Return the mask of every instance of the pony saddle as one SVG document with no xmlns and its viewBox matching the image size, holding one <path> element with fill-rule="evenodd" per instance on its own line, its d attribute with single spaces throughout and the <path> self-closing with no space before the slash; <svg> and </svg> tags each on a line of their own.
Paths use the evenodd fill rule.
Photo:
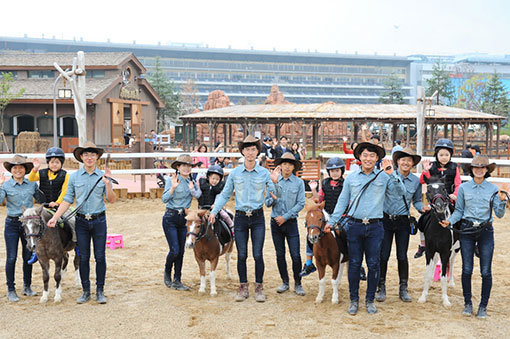
<svg viewBox="0 0 510 339">
<path fill-rule="evenodd" d="M 232 231 L 231 230 L 225 222 L 219 218 L 218 218 L 214 224 L 213 226 L 214 232 L 220 243 L 223 246 L 228 243 L 232 241 L 233 237 Z"/>
</svg>

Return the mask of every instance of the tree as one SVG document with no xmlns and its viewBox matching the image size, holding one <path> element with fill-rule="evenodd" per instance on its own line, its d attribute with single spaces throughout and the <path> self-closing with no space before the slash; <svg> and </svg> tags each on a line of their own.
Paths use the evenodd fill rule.
<svg viewBox="0 0 510 339">
<path fill-rule="evenodd" d="M 464 82 L 458 90 L 458 95 L 457 100 L 455 106 L 461 108 L 478 111 L 483 111 L 483 101 L 484 103 L 483 95 L 485 88 L 486 76 L 479 74 L 477 74 Z"/>
<path fill-rule="evenodd" d="M 189 114 L 193 113 L 200 108 L 200 100 L 197 94 L 197 89 L 194 82 L 190 77 L 184 85 L 181 92 L 182 108 L 183 114 Z"/>
<path fill-rule="evenodd" d="M 404 104 L 405 102 L 402 89 L 402 80 L 393 72 L 388 78 L 384 79 L 383 84 L 384 88 L 379 99 L 379 103 L 386 104 Z"/>
<path fill-rule="evenodd" d="M 443 103 L 450 106 L 455 102 L 455 90 L 451 82 L 451 80 L 445 64 L 443 64 L 440 60 L 433 65 L 431 78 L 426 80 L 427 86 L 426 95 L 431 96 L 434 92 L 438 91 L 438 94 L 436 98 L 436 104 L 439 105 Z"/>
<path fill-rule="evenodd" d="M 177 121 L 180 115 L 182 102 L 181 97 L 175 88 L 174 84 L 169 80 L 161 66 L 160 59 L 158 56 L 155 61 L 155 64 L 149 75 L 148 80 L 151 85 L 158 94 L 165 104 L 165 108 L 158 109 L 157 116 L 157 128 L 158 132 L 162 130 L 168 121 Z"/>
<path fill-rule="evenodd" d="M 482 94 L 483 102 L 482 106 L 482 110 L 487 113 L 496 114 L 507 116 L 510 110 L 510 102 L 508 97 L 508 93 L 505 89 L 498 75 L 495 71 L 489 78 L 485 84 L 485 89 Z"/>
<path fill-rule="evenodd" d="M 25 90 L 26 89 L 22 88 L 17 92 L 10 92 L 11 86 L 14 79 L 12 73 L 8 72 L 6 73 L 1 73 L 0 76 L 0 131 L 3 135 L 4 131 L 4 112 L 8 104 L 13 100 L 18 98 L 22 96 Z"/>
</svg>

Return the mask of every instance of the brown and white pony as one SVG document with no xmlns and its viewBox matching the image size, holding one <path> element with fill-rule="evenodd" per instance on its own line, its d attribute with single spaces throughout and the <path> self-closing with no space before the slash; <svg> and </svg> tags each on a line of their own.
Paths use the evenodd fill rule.
<svg viewBox="0 0 510 339">
<path fill-rule="evenodd" d="M 333 292 L 331 302 L 338 305 L 339 299 L 338 289 L 342 277 L 343 269 L 347 260 L 346 254 L 340 252 L 336 237 L 340 236 L 333 231 L 325 234 L 324 228 L 330 216 L 323 210 L 325 202 L 319 204 L 311 203 L 306 205 L 307 214 L 306 215 L 306 224 L 308 241 L 313 244 L 313 252 L 315 259 L 319 277 L 319 291 L 314 303 L 321 303 L 323 300 L 326 282 L 325 273 L 326 267 L 329 266 L 333 269 L 331 281 Z"/>
<path fill-rule="evenodd" d="M 227 278 L 231 280 L 230 265 L 230 260 L 234 241 L 233 239 L 224 246 L 221 245 L 213 229 L 213 225 L 209 224 L 207 219 L 209 214 L 209 210 L 204 210 L 194 211 L 190 210 L 187 214 L 186 219 L 187 230 L 186 243 L 186 248 L 193 248 L 196 261 L 199 267 L 201 280 L 200 284 L 199 293 L 205 293 L 206 287 L 206 276 L 205 262 L 209 261 L 211 265 L 210 280 L 211 296 L 217 296 L 216 283 L 216 270 L 220 256 L 225 254 L 226 262 Z"/>
<path fill-rule="evenodd" d="M 54 277 L 56 284 L 54 303 L 62 302 L 62 288 L 61 281 L 66 271 L 69 258 L 68 251 L 73 250 L 75 246 L 72 240 L 72 235 L 70 230 L 67 225 L 63 228 L 59 226 L 52 228 L 47 227 L 47 223 L 53 215 L 41 205 L 25 209 L 21 218 L 28 249 L 31 251 L 35 251 L 42 269 L 44 288 L 40 302 L 47 303 L 49 293 L 48 289 L 50 260 L 54 260 L 55 265 Z M 79 285 L 79 258 L 76 254 L 74 259 L 75 275 L 75 283 Z M 74 222 L 74 216 L 66 222 Z"/>
</svg>

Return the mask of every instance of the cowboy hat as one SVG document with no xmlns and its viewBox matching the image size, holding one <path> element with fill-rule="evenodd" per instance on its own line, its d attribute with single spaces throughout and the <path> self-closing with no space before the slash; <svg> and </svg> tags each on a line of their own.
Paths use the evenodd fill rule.
<svg viewBox="0 0 510 339">
<path fill-rule="evenodd" d="M 421 157 L 420 155 L 416 155 L 410 147 L 407 147 L 403 149 L 395 152 L 392 157 L 393 158 L 393 162 L 396 163 L 400 158 L 407 157 L 411 157 L 413 161 L 413 166 L 415 166 L 421 161 Z"/>
<path fill-rule="evenodd" d="M 9 161 L 4 162 L 4 166 L 10 173 L 12 168 L 12 167 L 18 165 L 22 165 L 26 168 L 26 173 L 29 173 L 32 169 L 34 167 L 33 163 L 28 161 L 27 157 L 20 155 L 15 155 L 12 160 L 13 161 L 7 162 Z"/>
<path fill-rule="evenodd" d="M 255 136 L 249 135 L 243 140 L 244 141 L 238 142 L 239 152 L 243 153 L 242 152 L 242 151 L 245 147 L 256 146 L 260 155 L 261 151 L 261 146 L 260 139 L 253 137 Z"/>
<path fill-rule="evenodd" d="M 468 172 L 469 171 L 471 171 L 471 168 L 474 167 L 482 168 L 485 167 L 487 168 L 487 173 L 489 174 L 493 172 L 496 167 L 496 163 L 489 163 L 489 160 L 487 156 L 481 155 L 476 155 L 473 159 L 471 163 L 467 165 Z"/>
<path fill-rule="evenodd" d="M 385 157 L 386 153 L 384 149 L 380 146 L 374 143 L 370 142 L 360 142 L 355 148 L 353 152 L 354 157 L 358 160 L 360 160 L 360 157 L 361 153 L 364 149 L 368 149 L 370 152 L 374 152 L 378 155 L 379 159 L 380 160 L 381 160 Z"/>
<path fill-rule="evenodd" d="M 189 165 L 193 167 L 197 165 L 198 164 L 193 164 L 192 159 L 192 157 L 188 154 L 182 154 L 178 156 L 176 160 L 172 162 L 171 167 L 172 168 L 176 170 L 177 170 L 177 167 L 183 164 L 185 164 Z"/>
<path fill-rule="evenodd" d="M 279 166 L 282 162 L 286 162 L 290 163 L 294 165 L 294 172 L 296 172 L 300 170 L 302 165 L 301 162 L 302 161 L 297 160 L 294 155 L 290 152 L 285 152 L 282 156 L 274 161 L 274 165 L 277 166 Z"/>
<path fill-rule="evenodd" d="M 104 149 L 97 147 L 93 142 L 89 141 L 88 141 L 82 146 L 77 147 L 73 150 L 73 154 L 76 160 L 80 162 L 83 162 L 81 158 L 81 155 L 85 152 L 90 152 L 97 153 L 98 155 L 98 159 L 101 157 L 104 152 Z"/>
</svg>

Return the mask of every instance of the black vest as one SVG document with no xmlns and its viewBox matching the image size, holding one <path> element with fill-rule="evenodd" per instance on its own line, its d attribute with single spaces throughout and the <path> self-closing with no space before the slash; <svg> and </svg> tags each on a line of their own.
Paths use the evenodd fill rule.
<svg viewBox="0 0 510 339">
<path fill-rule="evenodd" d="M 48 173 L 49 169 L 47 168 L 45 169 L 39 170 L 40 182 L 40 189 L 44 194 L 44 202 L 48 203 L 57 201 L 62 189 L 65 180 L 66 174 L 66 170 L 60 170 L 54 180 L 50 180 Z"/>
<path fill-rule="evenodd" d="M 343 179 L 340 179 L 339 184 L 335 187 L 330 185 L 331 178 L 327 178 L 322 181 L 322 188 L 324 195 L 325 206 L 324 209 L 328 214 L 332 214 L 334 210 L 337 203 L 338 198 L 342 190 L 343 186 Z"/>
<path fill-rule="evenodd" d="M 199 207 L 206 206 L 210 206 L 214 204 L 216 197 L 222 190 L 225 184 L 223 180 L 219 182 L 217 186 L 211 186 L 209 183 L 207 178 L 199 178 L 199 185 L 202 193 L 198 200 Z"/>
<path fill-rule="evenodd" d="M 448 194 L 452 194 L 455 190 L 455 179 L 457 171 L 457 163 L 449 162 L 446 166 L 446 171 L 440 171 L 439 168 L 441 167 L 440 162 L 434 161 L 431 168 L 429 172 L 431 176 L 435 176 L 443 179 L 445 183 L 445 187 Z M 424 175 L 424 180 L 427 184 L 428 182 L 427 178 Z"/>
</svg>

